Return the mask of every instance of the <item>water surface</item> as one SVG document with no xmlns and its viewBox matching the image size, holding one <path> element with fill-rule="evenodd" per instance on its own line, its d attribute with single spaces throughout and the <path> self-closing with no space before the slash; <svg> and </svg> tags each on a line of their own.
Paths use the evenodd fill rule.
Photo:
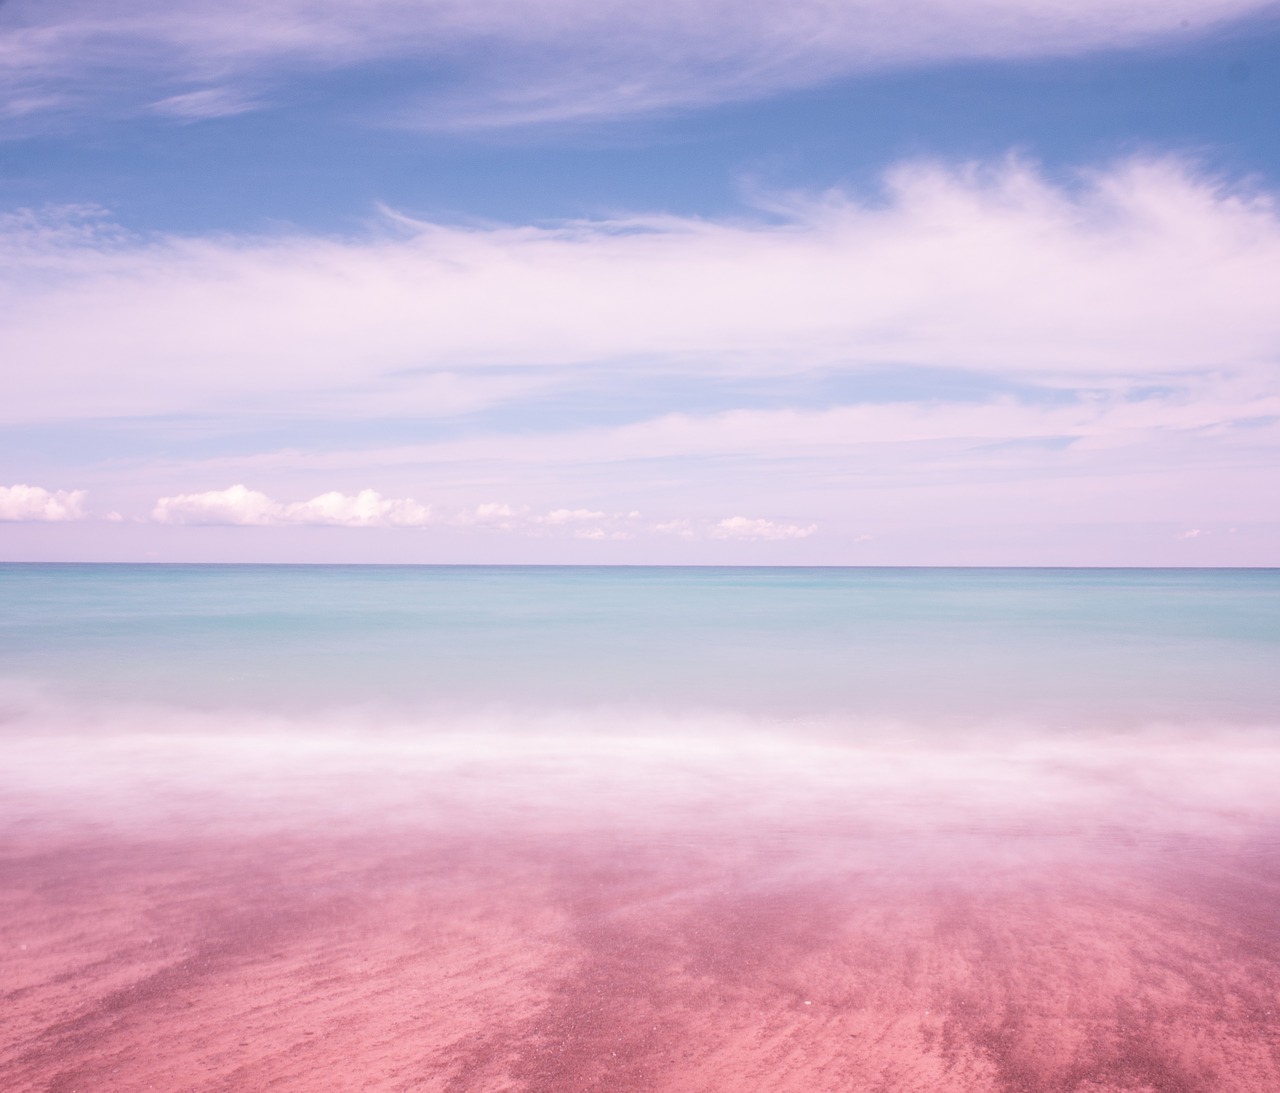
<svg viewBox="0 0 1280 1093">
<path fill-rule="evenodd" d="M 0 565 L 0 984 L 8 1020 L 0 1041 L 0 1076 L 11 1089 L 689 1090 L 1262 1091 L 1280 1087 L 1280 803 L 1280 571 L 692 569 Z"/>
</svg>

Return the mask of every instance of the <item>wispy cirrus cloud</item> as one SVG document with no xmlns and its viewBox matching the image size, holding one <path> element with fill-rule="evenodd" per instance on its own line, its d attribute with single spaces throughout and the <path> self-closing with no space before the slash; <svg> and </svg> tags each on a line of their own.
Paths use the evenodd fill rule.
<svg viewBox="0 0 1280 1093">
<path fill-rule="evenodd" d="M 82 520 L 88 518 L 83 506 L 88 493 L 84 490 L 50 491 L 42 487 L 20 484 L 5 487 L 0 486 L 0 521 L 24 522 L 28 521 L 57 522 Z"/>
<path fill-rule="evenodd" d="M 183 121 L 196 121 L 210 118 L 227 117 L 249 112 L 257 108 L 255 101 L 235 90 L 224 88 L 207 88 L 166 97 L 151 104 L 151 112 Z"/>
<path fill-rule="evenodd" d="M 159 495 L 154 521 L 195 524 L 418 526 L 382 506 L 430 495 L 432 539 L 546 550 L 592 540 L 695 552 L 822 552 L 866 538 L 889 552 L 895 528 L 925 519 L 994 527 L 1007 520 L 1144 522 L 1180 549 L 1228 541 L 1208 531 L 1262 521 L 1280 447 L 1280 321 L 1271 286 L 1280 282 L 1280 220 L 1272 194 L 1224 186 L 1177 162 L 1142 160 L 1055 184 L 1018 161 L 977 168 L 911 164 L 890 172 L 882 194 L 782 198 L 754 219 L 713 221 L 657 215 L 536 227 L 431 225 L 393 216 L 361 237 L 257 236 L 207 238 L 129 235 L 92 209 L 10 217 L 0 233 L 0 356 L 22 370 L 0 410 L 19 429 L 110 439 L 127 427 L 141 455 L 126 470 L 75 478 L 120 511 L 141 512 Z M 44 482 L 70 468 L 25 464 L 10 474 Z M 378 486 L 362 509 L 358 493 L 320 492 L 353 479 Z M 256 490 L 191 492 L 191 483 L 255 482 Z M 1174 540 L 1187 527 L 1207 529 L 1202 538 Z"/>
<path fill-rule="evenodd" d="M 1271 0 L 932 0 L 798 0 L 785 6 L 748 0 L 658 0 L 644 5 L 618 0 L 366 0 L 341 4 L 323 0 L 120 0 L 108 6 L 85 0 L 10 0 L 0 11 L 0 75 L 17 97 L 44 99 L 65 109 L 127 108 L 246 83 L 256 89 L 306 73 L 391 61 L 420 60 L 431 82 L 401 76 L 399 114 L 408 125 L 464 128 L 601 118 L 750 98 L 862 71 L 956 60 L 1063 56 L 1195 34 L 1244 17 L 1276 10 Z"/>
<path fill-rule="evenodd" d="M 1164 485 L 1182 482 L 1176 493 L 1188 504 L 1196 493 L 1216 508 L 1234 496 L 1240 513 L 1256 508 L 1246 483 L 1273 466 L 1280 451 L 1280 392 L 1253 381 L 1237 385 L 1211 377 L 1184 388 L 1097 390 L 1044 402 L 1007 397 L 969 401 L 921 400 L 802 409 L 792 407 L 667 414 L 625 424 L 533 431 L 486 432 L 397 447 L 295 449 L 197 461 L 182 469 L 183 474 L 252 473 L 277 478 L 353 472 L 393 481 L 430 480 L 454 505 L 481 481 L 500 482 L 509 496 L 544 497 L 550 482 L 560 491 L 612 496 L 615 502 L 659 497 L 658 511 L 735 505 L 754 497 L 804 518 L 788 521 L 799 527 L 829 522 L 829 500 L 812 510 L 794 509 L 787 501 L 819 481 L 838 495 L 844 482 L 862 491 L 916 488 L 926 483 L 966 481 L 969 486 L 1045 478 L 1048 497 L 1069 478 L 1130 477 Z M 525 503 L 458 507 L 457 522 L 502 530 L 562 525 L 621 515 L 598 507 L 567 509 Z M 658 531 L 679 538 L 708 538 L 708 521 L 674 515 L 658 517 Z M 1140 507 L 1157 496 L 1129 502 Z"/>
<path fill-rule="evenodd" d="M 907 165 L 889 173 L 882 200 L 864 201 L 847 194 L 788 199 L 753 224 L 660 216 L 576 222 L 554 227 L 446 227 L 396 218 L 364 239 L 129 237 L 97 217 L 17 215 L 0 224 L 0 297 L 10 316 L 0 334 L 0 356 L 28 369 L 0 412 L 8 422 L 208 411 L 244 412 L 288 405 L 293 415 L 439 415 L 512 399 L 583 374 L 773 376 L 875 367 L 925 366 L 1094 387 L 1197 375 L 1246 376 L 1270 384 L 1280 352 L 1280 318 L 1269 286 L 1280 282 L 1280 221 L 1271 195 L 1234 191 L 1168 161 L 1127 163 L 1059 187 L 1018 162 L 987 169 Z"/>
</svg>

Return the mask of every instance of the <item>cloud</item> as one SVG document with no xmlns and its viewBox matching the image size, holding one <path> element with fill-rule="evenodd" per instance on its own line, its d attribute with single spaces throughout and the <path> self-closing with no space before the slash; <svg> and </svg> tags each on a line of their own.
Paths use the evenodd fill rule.
<svg viewBox="0 0 1280 1093">
<path fill-rule="evenodd" d="M 817 533 L 819 527 L 815 524 L 801 525 L 778 522 L 769 519 L 734 516 L 718 520 L 696 522 L 687 518 L 668 521 L 654 525 L 652 530 L 660 535 L 671 536 L 688 541 L 704 538 L 719 540 L 780 541 L 806 539 Z"/>
<path fill-rule="evenodd" d="M 1234 392 L 1228 384 L 1206 382 L 1162 392 L 1096 391 L 1048 402 L 1025 402 L 1009 396 L 969 402 L 928 401 L 860 404 L 817 410 L 787 408 L 731 411 L 706 415 L 672 414 L 619 426 L 543 434 L 464 438 L 380 453 L 375 461 L 476 463 L 482 460 L 520 462 L 541 466 L 574 463 L 615 464 L 677 458 L 759 457 L 773 459 L 846 455 L 882 444 L 930 450 L 945 442 L 959 441 L 989 453 L 1001 442 L 1052 440 L 1098 451 L 1140 444 L 1156 437 L 1199 436 L 1224 441 L 1234 433 L 1249 441 L 1272 442 L 1280 416 L 1280 392 L 1248 386 Z"/>
<path fill-rule="evenodd" d="M 634 523 L 641 515 L 636 511 L 610 513 L 584 508 L 558 508 L 543 512 L 535 511 L 526 505 L 516 506 L 504 503 L 484 503 L 458 512 L 450 522 L 459 527 L 474 527 L 482 530 L 519 533 L 537 537 L 567 533 L 574 538 L 590 540 L 621 540 L 634 538 Z"/>
<path fill-rule="evenodd" d="M 151 104 L 152 112 L 186 121 L 194 121 L 211 118 L 232 116 L 254 110 L 255 103 L 234 90 L 223 88 L 207 88 L 171 96 Z"/>
<path fill-rule="evenodd" d="M 485 503 L 460 511 L 447 518 L 434 517 L 430 509 L 409 499 L 391 500 L 370 489 L 351 496 L 332 491 L 304 502 L 282 503 L 263 493 L 237 484 L 226 489 L 159 498 L 152 512 L 152 520 L 160 524 L 189 525 L 273 526 L 292 525 L 355 527 L 423 527 L 430 523 L 471 529 L 540 536 L 559 534 L 590 541 L 623 541 L 637 537 L 639 511 L 609 513 L 594 510 L 561 508 L 543 512 L 503 503 Z M 651 526 L 652 532 L 689 539 L 704 538 L 722 540 L 777 541 L 805 539 L 817 533 L 817 524 L 797 525 L 760 518 L 732 517 L 704 522 L 700 529 L 685 518 Z"/>
<path fill-rule="evenodd" d="M 718 520 L 706 521 L 694 521 L 686 518 L 662 522 L 653 526 L 652 530 L 660 535 L 671 536 L 688 541 L 704 538 L 720 540 L 769 541 L 782 541 L 806 539 L 819 532 L 816 524 L 801 525 L 779 522 L 767 519 L 734 516 Z"/>
<path fill-rule="evenodd" d="M 50 492 L 44 488 L 21 484 L 0 488 L 0 521 L 62 522 L 87 519 L 82 505 L 88 493 L 83 490 Z"/>
<path fill-rule="evenodd" d="M 640 483 L 686 478 L 697 466 L 730 482 L 744 467 L 826 467 L 829 476 L 860 467 L 878 475 L 889 460 L 897 467 L 943 462 L 954 468 L 1017 468 L 1045 461 L 1146 459 L 1160 466 L 1273 458 L 1280 449 L 1280 392 L 1273 377 L 1196 376 L 1154 387 L 1142 383 L 1098 386 L 1077 391 L 1031 388 L 1028 392 L 951 400 L 927 398 L 804 409 L 788 406 L 703 413 L 669 413 L 622 424 L 552 429 L 479 430 L 429 442 L 391 447 L 297 449 L 194 461 L 187 466 L 192 473 L 239 473 L 242 466 L 273 474 L 365 471 L 369 473 L 427 475 L 440 487 L 469 489 L 477 474 L 525 484 L 526 495 L 534 496 L 551 481 L 563 489 L 569 474 L 604 475 L 629 498 L 641 495 Z M 518 526 L 548 519 L 529 508 L 495 503 L 467 511 L 460 521 Z"/>
<path fill-rule="evenodd" d="M 1280 221 L 1271 195 L 1229 190 L 1173 162 L 1135 162 L 1090 175 L 1071 187 L 1054 185 L 1016 161 L 991 168 L 907 165 L 888 174 L 882 201 L 842 194 L 782 201 L 757 223 L 659 217 L 573 222 L 556 227 L 447 227 L 398 219 L 370 237 L 129 238 L 94 214 L 9 216 L 0 227 L 0 300 L 10 317 L 0 333 L 0 356 L 25 369 L 0 412 L 10 422 L 106 416 L 283 409 L 296 416 L 434 415 L 520 397 L 589 373 L 745 377 L 920 365 L 1078 386 L 1203 375 L 1272 377 L 1280 349 L 1280 318 L 1270 286 L 1280 282 Z"/>
<path fill-rule="evenodd" d="M 517 531 L 526 529 L 535 520 L 527 506 L 514 506 L 503 503 L 487 502 L 456 514 L 453 521 L 456 525 L 465 526 L 472 525 L 492 530 L 503 531 Z"/>
<path fill-rule="evenodd" d="M 710 538 L 722 539 L 764 540 L 773 541 L 805 539 L 817 533 L 818 528 L 816 524 L 800 525 L 780 523 L 766 519 L 735 516 L 718 521 L 709 531 Z"/>
<path fill-rule="evenodd" d="M 63 104 L 114 103 L 119 110 L 145 85 L 155 98 L 179 98 L 190 84 L 235 79 L 255 85 L 359 65 L 418 60 L 432 78 L 402 89 L 418 99 L 400 104 L 407 122 L 453 128 L 598 118 L 750 98 L 864 71 L 958 60 L 1067 56 L 1098 49 L 1123 48 L 1200 33 L 1236 19 L 1275 10 L 1270 0 L 800 0 L 784 5 L 747 0 L 470 0 L 364 0 L 340 4 L 324 0 L 119 0 L 107 6 L 90 0 L 10 0 L 3 8 L 5 31 L 0 43 L 0 77 L 26 99 L 52 87 Z"/>
<path fill-rule="evenodd" d="M 436 226 L 392 216 L 358 237 L 258 236 L 208 238 L 129 235 L 93 208 L 9 217 L 0 228 L 0 358 L 15 364 L 0 414 L 13 423 L 58 423 L 49 435 L 174 429 L 144 416 L 205 413 L 210 437 L 102 478 L 80 478 L 107 507 L 131 514 L 143 489 L 158 521 L 373 526 L 416 520 L 385 508 L 430 486 L 437 535 L 501 557 L 571 557 L 574 543 L 636 537 L 637 549 L 693 558 L 788 541 L 836 562 L 856 535 L 872 534 L 881 559 L 923 522 L 997 538 L 1009 524 L 1145 526 L 1171 552 L 1188 527 L 1229 562 L 1221 527 L 1240 526 L 1241 557 L 1263 557 L 1257 497 L 1273 494 L 1280 446 L 1280 321 L 1271 286 L 1280 282 L 1280 220 L 1273 195 L 1208 179 L 1179 162 L 1129 162 L 1056 184 L 1016 160 L 989 166 L 903 165 L 888 174 L 882 193 L 776 197 L 759 217 L 720 221 L 650 215 L 539 226 Z M 350 482 L 353 474 L 383 491 L 315 496 L 297 482 Z M 264 489 L 177 493 L 208 483 L 254 482 Z M 51 472 L 30 465 L 22 474 L 38 482 Z M 399 537 L 366 537 L 371 550 Z"/>
<path fill-rule="evenodd" d="M 258 491 L 253 491 L 242 485 L 235 485 L 224 490 L 165 497 L 158 500 L 151 518 L 161 524 L 228 524 L 244 526 L 266 525 L 279 522 L 284 506 Z"/>
<path fill-rule="evenodd" d="M 363 490 L 353 496 L 331 491 L 306 501 L 284 504 L 240 484 L 226 489 L 161 498 L 153 508 L 152 519 L 158 523 L 251 526 L 286 525 L 336 526 L 358 528 L 387 527 L 423 527 L 431 521 L 430 508 L 410 499 L 386 499 L 374 490 Z"/>
<path fill-rule="evenodd" d="M 369 488 L 353 495 L 330 491 L 303 502 L 284 503 L 239 483 L 226 489 L 163 497 L 157 501 L 150 516 L 156 523 L 177 525 L 279 526 L 286 525 L 333 526 L 356 528 L 420 528 L 435 523 L 464 528 L 538 535 L 561 532 L 582 539 L 627 539 L 633 537 L 632 528 L 639 512 L 613 513 L 583 509 L 558 508 L 545 513 L 504 503 L 483 503 L 442 517 L 413 499 L 390 499 Z"/>
<path fill-rule="evenodd" d="M 656 524 L 652 529 L 656 532 L 663 535 L 671 535 L 686 540 L 692 540 L 698 537 L 691 520 L 685 519 L 677 519 Z"/>
<path fill-rule="evenodd" d="M 548 513 L 541 519 L 544 523 L 552 525 L 577 524 L 585 522 L 594 522 L 606 519 L 605 512 L 585 509 L 576 509 L 572 510 L 561 508 Z"/>
<path fill-rule="evenodd" d="M 621 425 L 471 433 L 401 447 L 287 450 L 196 461 L 165 473 L 259 475 L 278 481 L 357 472 L 410 491 L 414 482 L 431 481 L 442 524 L 547 546 L 569 538 L 630 533 L 657 552 L 731 543 L 771 529 L 752 520 L 805 530 L 820 527 L 806 540 L 830 562 L 848 558 L 841 550 L 872 535 L 883 561 L 892 562 L 904 528 L 931 522 L 959 535 L 1002 537 L 1011 523 L 1082 528 L 1132 523 L 1134 543 L 1150 529 L 1165 542 L 1189 527 L 1253 525 L 1268 518 L 1256 499 L 1272 495 L 1280 452 L 1280 396 L 1274 379 L 1244 383 L 1200 377 L 1185 385 L 1144 386 L 947 401 L 932 398 L 809 409 L 781 407 L 700 414 L 668 414 Z M 523 501 L 463 506 L 481 481 Z M 560 509 L 608 515 L 609 520 L 547 523 Z M 1254 565 L 1267 549 L 1251 530 Z M 952 558 L 941 540 L 936 551 L 913 558 Z M 642 504 L 648 519 L 627 508 Z"/>
</svg>

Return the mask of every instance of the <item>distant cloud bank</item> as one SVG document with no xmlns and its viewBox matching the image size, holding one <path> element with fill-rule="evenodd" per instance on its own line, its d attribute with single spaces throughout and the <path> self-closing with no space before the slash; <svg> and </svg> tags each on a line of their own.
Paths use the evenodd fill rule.
<svg viewBox="0 0 1280 1093">
<path fill-rule="evenodd" d="M 224 489 L 159 498 L 150 516 L 157 524 L 258 527 L 294 525 L 358 528 L 421 528 L 431 524 L 454 529 L 518 534 L 537 537 L 556 535 L 585 540 L 609 541 L 630 540 L 643 533 L 678 536 L 687 539 L 779 541 L 809 538 L 819 530 L 816 524 L 800 525 L 742 516 L 696 520 L 682 519 L 655 524 L 644 524 L 638 511 L 614 512 L 561 508 L 540 512 L 527 507 L 493 501 L 446 513 L 435 513 L 432 507 L 407 498 L 389 500 L 371 488 L 352 495 L 332 491 L 302 502 L 282 503 L 261 492 L 239 484 Z"/>
</svg>

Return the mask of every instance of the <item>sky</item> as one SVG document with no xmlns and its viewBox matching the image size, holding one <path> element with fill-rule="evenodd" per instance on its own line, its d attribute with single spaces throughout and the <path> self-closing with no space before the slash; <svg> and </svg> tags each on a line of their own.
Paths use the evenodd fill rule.
<svg viewBox="0 0 1280 1093">
<path fill-rule="evenodd" d="M 1255 0 L 709 0 L 146 0 L 6 0 L 0 11 L 0 560 L 460 563 L 916 565 L 1278 565 L 1280 541 L 1280 4 Z"/>
</svg>

